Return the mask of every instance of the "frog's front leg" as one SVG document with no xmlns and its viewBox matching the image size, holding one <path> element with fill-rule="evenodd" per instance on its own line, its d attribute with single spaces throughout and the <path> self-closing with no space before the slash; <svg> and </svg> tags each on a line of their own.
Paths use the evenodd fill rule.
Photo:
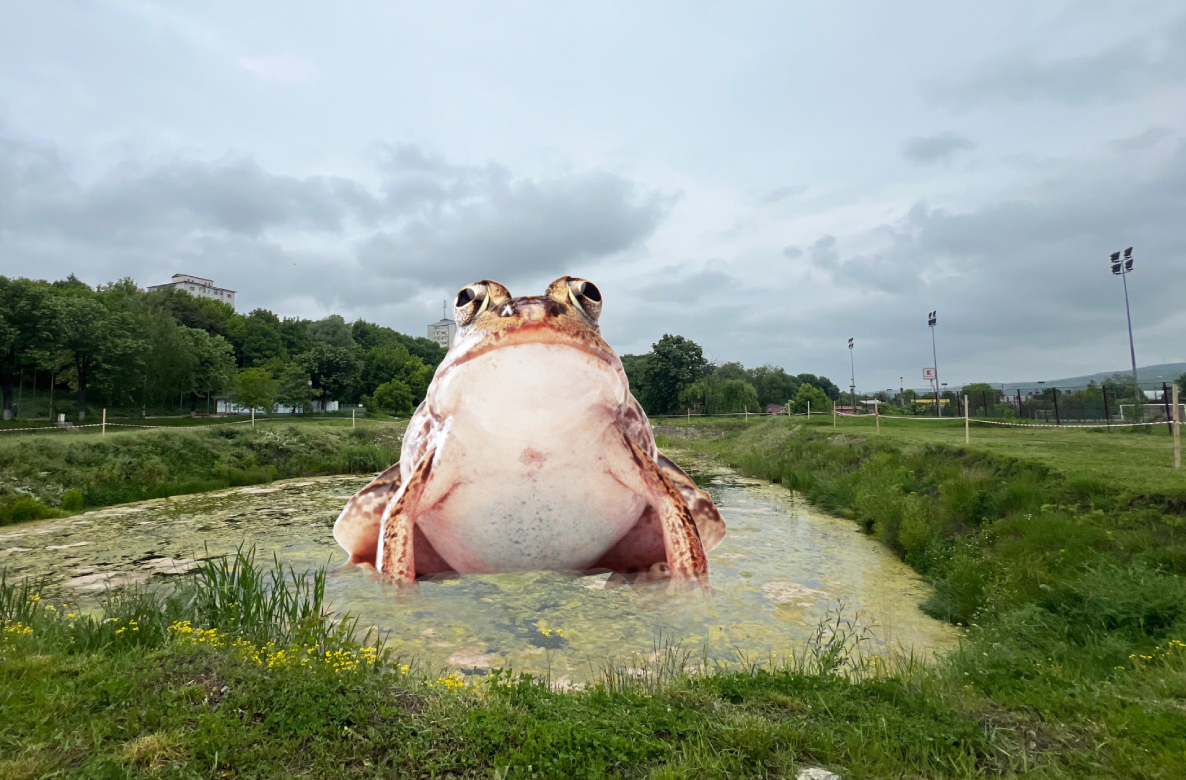
<svg viewBox="0 0 1186 780">
<path fill-rule="evenodd" d="M 697 526 L 685 499 L 680 490 L 638 443 L 625 433 L 619 433 L 626 449 L 625 456 L 610 466 L 610 474 L 626 487 L 645 499 L 654 509 L 658 517 L 671 578 L 677 580 L 706 580 L 708 572 L 707 559 Z"/>
<path fill-rule="evenodd" d="M 409 478 L 390 501 L 381 518 L 375 567 L 388 578 L 398 584 L 410 584 L 415 582 L 416 573 L 415 548 L 415 522 L 417 517 L 438 501 L 442 493 L 433 490 L 432 480 L 434 449 L 429 449 L 423 455 Z"/>
</svg>

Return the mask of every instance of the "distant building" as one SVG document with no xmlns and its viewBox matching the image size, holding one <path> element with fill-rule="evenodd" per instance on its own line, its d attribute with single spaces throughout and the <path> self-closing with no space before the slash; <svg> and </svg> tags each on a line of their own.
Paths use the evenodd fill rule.
<svg viewBox="0 0 1186 780">
<path fill-rule="evenodd" d="M 427 338 L 433 341 L 447 350 L 450 347 L 457 330 L 457 326 L 455 321 L 447 318 L 447 301 L 443 305 L 442 319 L 427 326 Z"/>
<path fill-rule="evenodd" d="M 217 288 L 211 280 L 186 274 L 173 274 L 171 282 L 148 287 L 148 291 L 170 288 L 182 290 L 194 296 L 213 299 L 227 304 L 234 308 L 236 291 L 223 288 Z"/>
</svg>

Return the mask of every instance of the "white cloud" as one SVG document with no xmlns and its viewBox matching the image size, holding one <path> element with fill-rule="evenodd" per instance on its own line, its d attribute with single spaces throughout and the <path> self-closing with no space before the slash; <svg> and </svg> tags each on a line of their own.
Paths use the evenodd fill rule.
<svg viewBox="0 0 1186 780">
<path fill-rule="evenodd" d="M 307 85 L 316 83 L 321 80 L 322 74 L 316 64 L 310 60 L 290 54 L 277 56 L 239 57 L 236 63 L 243 69 L 262 81 L 287 85 Z"/>
</svg>

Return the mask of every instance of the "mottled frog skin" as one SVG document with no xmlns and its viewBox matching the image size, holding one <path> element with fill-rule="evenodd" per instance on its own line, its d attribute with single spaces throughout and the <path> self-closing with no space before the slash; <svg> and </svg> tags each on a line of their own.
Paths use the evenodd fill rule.
<svg viewBox="0 0 1186 780">
<path fill-rule="evenodd" d="M 371 565 L 397 583 L 413 583 L 416 577 L 451 572 L 464 574 L 536 570 L 609 569 L 626 575 L 706 581 L 708 569 L 706 554 L 725 537 L 725 525 L 710 497 L 656 447 L 646 415 L 631 393 L 620 359 L 600 335 L 598 323 L 602 302 L 599 289 L 586 280 L 564 276 L 551 284 L 543 296 L 512 297 L 505 286 L 487 279 L 461 289 L 455 301 L 457 336 L 406 431 L 399 461 L 352 497 L 333 526 L 335 539 L 349 552 L 353 563 Z"/>
</svg>

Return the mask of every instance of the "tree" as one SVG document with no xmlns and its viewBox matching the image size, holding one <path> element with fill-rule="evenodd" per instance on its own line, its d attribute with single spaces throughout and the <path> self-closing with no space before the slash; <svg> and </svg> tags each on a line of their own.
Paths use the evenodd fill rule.
<svg viewBox="0 0 1186 780">
<path fill-rule="evenodd" d="M 400 380 L 396 379 L 380 385 L 375 391 L 371 399 L 373 406 L 382 411 L 395 415 L 411 415 L 414 407 L 412 390 Z"/>
<path fill-rule="evenodd" d="M 705 375 L 709 365 L 700 346 L 683 337 L 665 334 L 653 347 L 647 358 L 646 371 L 643 384 L 643 395 L 639 400 L 649 414 L 661 414 L 676 413 L 680 411 L 680 394 L 689 386 Z"/>
<path fill-rule="evenodd" d="M 212 335 L 203 330 L 191 328 L 183 328 L 183 335 L 195 356 L 189 390 L 193 393 L 196 402 L 196 396 L 218 394 L 232 386 L 236 377 L 236 366 L 232 347 L 222 336 Z"/>
<path fill-rule="evenodd" d="M 277 392 L 277 384 L 269 371 L 263 368 L 246 368 L 239 371 L 235 382 L 234 399 L 241 407 L 250 409 L 262 407 L 266 412 L 272 412 Z"/>
<path fill-rule="evenodd" d="M 3 399 L 3 420 L 12 418 L 13 388 L 27 367 L 33 367 L 44 360 L 44 355 L 49 352 L 55 339 L 55 300 L 48 285 L 26 279 L 9 279 L 0 275 L 0 389 Z"/>
<path fill-rule="evenodd" d="M 760 410 L 756 390 L 743 378 L 727 378 L 729 371 L 715 373 L 688 386 L 681 392 L 680 403 L 685 408 L 690 408 L 698 402 L 704 402 L 704 414 L 732 414 L 746 411 L 755 412 Z"/>
<path fill-rule="evenodd" d="M 327 402 L 332 399 L 342 399 L 355 382 L 359 372 L 359 366 L 350 349 L 332 346 L 323 342 L 317 342 L 309 351 L 298 357 L 296 362 L 310 377 L 317 395 Z"/>
<path fill-rule="evenodd" d="M 799 387 L 791 404 L 793 413 L 807 413 L 809 403 L 811 412 L 822 411 L 829 411 L 832 407 L 832 400 L 822 390 L 810 383 L 804 382 Z"/>
<path fill-rule="evenodd" d="M 826 377 L 813 375 L 808 373 L 800 373 L 796 378 L 801 383 L 807 383 L 823 391 L 827 397 L 834 401 L 840 399 L 840 389 L 830 380 Z"/>
<path fill-rule="evenodd" d="M 640 399 L 643 395 L 645 376 L 649 362 L 649 355 L 635 355 L 627 354 L 620 357 L 629 385 L 629 389 L 636 399 Z"/>
<path fill-rule="evenodd" d="M 256 309 L 247 316 L 243 348 L 242 364 L 249 367 L 260 366 L 273 357 L 286 357 L 279 318 L 271 312 L 263 309 Z"/>
<path fill-rule="evenodd" d="M 75 372 L 75 385 L 77 389 L 77 408 L 79 420 L 85 420 L 88 385 L 92 371 L 98 363 L 98 355 L 105 328 L 106 310 L 100 302 L 91 295 L 69 294 L 59 300 L 57 328 L 62 348 L 73 360 Z"/>
<path fill-rule="evenodd" d="M 319 320 L 308 323 L 307 328 L 308 338 L 315 342 L 321 342 L 332 346 L 350 349 L 355 345 L 351 329 L 346 323 L 342 316 L 334 314 Z"/>
<path fill-rule="evenodd" d="M 756 368 L 747 370 L 746 377 L 757 393 L 759 406 L 764 409 L 767 404 L 784 404 L 794 397 L 798 389 L 800 383 L 798 379 L 790 375 L 782 368 L 767 364 Z"/>
<path fill-rule="evenodd" d="M 276 375 L 278 387 L 275 399 L 277 403 L 290 407 L 293 414 L 298 410 L 306 411 L 310 408 L 312 395 L 311 380 L 308 374 L 295 363 L 286 363 Z"/>
</svg>

